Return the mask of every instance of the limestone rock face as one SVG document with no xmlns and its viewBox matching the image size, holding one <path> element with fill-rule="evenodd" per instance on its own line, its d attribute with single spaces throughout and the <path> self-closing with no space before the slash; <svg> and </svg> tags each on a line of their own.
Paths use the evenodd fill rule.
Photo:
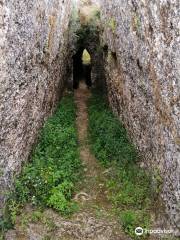
<svg viewBox="0 0 180 240">
<path fill-rule="evenodd" d="M 144 163 L 152 168 L 163 177 L 163 197 L 170 220 L 171 225 L 177 230 L 180 226 L 180 211 L 179 207 L 180 197 L 179 181 L 180 175 L 180 161 L 179 147 L 180 142 L 179 133 L 179 108 L 180 78 L 180 23 L 179 0 L 153 0 L 149 1 L 145 0 L 102 0 L 102 17 L 104 29 L 104 34 L 102 41 L 105 49 L 104 53 L 106 64 L 106 72 L 109 100 L 114 111 L 123 121 L 138 148 L 142 151 L 145 156 Z"/>
<path fill-rule="evenodd" d="M 5 191 L 11 184 L 14 173 L 19 173 L 23 162 L 26 161 L 31 150 L 39 129 L 47 116 L 51 114 L 54 109 L 63 89 L 66 71 L 66 67 L 68 63 L 68 28 L 71 11 L 71 0 L 10 0 L 1 0 L 0 3 L 0 166 L 1 172 L 0 177 L 1 197 L 0 201 L 3 205 Z"/>
</svg>

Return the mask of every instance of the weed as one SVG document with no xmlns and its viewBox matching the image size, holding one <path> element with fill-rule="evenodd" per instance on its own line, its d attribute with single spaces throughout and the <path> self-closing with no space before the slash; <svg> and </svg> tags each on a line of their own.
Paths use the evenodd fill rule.
<svg viewBox="0 0 180 240">
<path fill-rule="evenodd" d="M 136 238 L 134 231 L 136 227 L 141 226 L 147 228 L 150 223 L 150 215 L 149 210 L 151 202 L 150 178 L 148 174 L 137 165 L 139 159 L 137 150 L 130 141 L 123 125 L 113 114 L 109 108 L 106 99 L 99 94 L 94 93 L 89 102 L 89 137 L 92 150 L 99 161 L 106 167 L 111 167 L 111 170 L 108 174 L 107 186 L 108 190 L 108 199 L 112 202 L 114 209 L 120 220 L 125 231 L 134 239 Z"/>
<path fill-rule="evenodd" d="M 31 215 L 31 219 L 30 220 L 35 223 L 40 221 L 40 219 L 41 221 L 43 217 L 43 213 L 41 211 L 37 210 L 35 211 L 33 211 Z"/>
<path fill-rule="evenodd" d="M 149 220 L 147 215 L 144 211 L 134 210 L 125 210 L 120 213 L 120 220 L 125 231 L 126 232 L 131 236 L 135 238 L 132 239 L 138 239 L 134 234 L 135 227 L 140 226 L 144 229 L 146 229 L 149 224 Z M 140 237 L 143 239 L 144 239 L 147 237 L 145 236 Z"/>
<path fill-rule="evenodd" d="M 70 202 L 71 196 L 72 196 L 73 184 L 68 182 L 69 181 L 66 181 L 61 184 L 60 184 L 52 189 L 52 193 L 51 196 L 48 201 L 48 205 L 52 207 L 58 211 L 63 214 L 69 214 L 76 210 L 76 204 L 72 202 Z"/>
<path fill-rule="evenodd" d="M 54 115 L 47 120 L 42 130 L 39 138 L 39 142 L 32 155 L 31 160 L 23 169 L 19 177 L 16 179 L 13 193 L 9 197 L 9 202 L 8 206 L 11 218 L 11 222 L 14 223 L 18 212 L 18 207 L 23 205 L 28 202 L 36 206 L 41 206 L 43 207 L 50 206 L 56 210 L 63 214 L 68 214 L 74 210 L 74 206 L 71 200 L 72 195 L 75 188 L 75 183 L 80 179 L 81 165 L 78 149 L 77 133 L 75 123 L 76 114 L 75 113 L 76 109 L 74 104 L 72 95 L 68 95 L 63 98 Z M 32 221 L 38 221 L 41 216 L 41 212 L 35 212 L 32 217 Z"/>
<path fill-rule="evenodd" d="M 94 13 L 95 17 L 97 17 L 99 20 L 101 18 L 101 14 L 100 10 L 95 11 L 95 15 Z"/>
<path fill-rule="evenodd" d="M 50 236 L 46 236 L 42 239 L 45 240 L 51 240 L 51 237 Z"/>
<path fill-rule="evenodd" d="M 45 224 L 49 232 L 50 232 L 54 231 L 57 227 L 53 220 L 49 218 L 45 217 L 44 216 L 42 220 L 43 224 Z"/>
<path fill-rule="evenodd" d="M 117 162 L 122 166 L 136 162 L 137 158 L 137 152 L 134 146 L 130 143 L 125 129 L 118 119 L 114 117 L 114 116 L 107 106 L 106 101 L 102 99 L 102 97 L 96 94 L 91 99 L 89 103 L 89 131 L 91 140 L 91 144 L 93 151 L 98 159 L 106 166 L 110 165 L 111 167 L 112 162 Z"/>
<path fill-rule="evenodd" d="M 136 13 L 133 18 L 132 23 L 133 30 L 137 32 L 138 34 L 140 31 L 141 26 L 141 22 L 140 15 L 139 17 L 137 13 Z"/>
<path fill-rule="evenodd" d="M 108 22 L 108 27 L 113 31 L 111 32 L 115 33 L 117 27 L 117 23 L 114 17 L 110 18 L 110 20 Z"/>
<path fill-rule="evenodd" d="M 19 206 L 20 208 L 19 202 L 18 204 L 15 200 L 11 199 L 9 201 L 8 209 L 9 207 L 10 217 L 12 224 L 15 224 L 17 215 L 18 215 L 19 211 Z"/>
<path fill-rule="evenodd" d="M 157 198 L 157 197 L 162 190 L 163 180 L 162 175 L 161 177 L 160 171 L 159 169 L 155 169 L 153 172 L 152 177 L 152 189 L 153 187 L 155 197 Z"/>
<path fill-rule="evenodd" d="M 20 224 L 22 229 L 26 229 L 27 226 L 30 220 L 30 216 L 26 213 L 22 213 L 20 217 Z"/>
<path fill-rule="evenodd" d="M 96 26 L 93 22 L 89 22 L 88 24 L 80 26 L 82 27 L 76 31 L 77 41 L 77 48 L 79 48 L 83 46 L 88 46 L 89 42 L 99 42 L 99 30 L 98 26 Z"/>
</svg>

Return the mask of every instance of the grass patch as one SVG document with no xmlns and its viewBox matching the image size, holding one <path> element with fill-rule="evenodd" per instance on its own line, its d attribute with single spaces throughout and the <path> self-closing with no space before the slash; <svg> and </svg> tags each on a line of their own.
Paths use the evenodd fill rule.
<svg viewBox="0 0 180 240">
<path fill-rule="evenodd" d="M 138 239 L 134 232 L 135 228 L 139 226 L 146 228 L 150 225 L 150 207 L 151 201 L 150 178 L 144 170 L 140 169 L 137 163 L 139 159 L 137 150 L 133 145 L 128 138 L 127 133 L 121 122 L 114 116 L 111 110 L 110 110 L 106 101 L 100 94 L 94 94 L 89 101 L 89 137 L 92 150 L 98 160 L 106 167 L 111 169 L 108 174 L 107 185 L 109 191 L 108 196 L 114 207 L 114 211 L 118 216 L 126 233 L 127 233 L 134 239 Z M 141 236 L 141 239 L 144 239 L 148 236 Z"/>
<path fill-rule="evenodd" d="M 77 133 L 75 124 L 76 114 L 76 109 L 74 104 L 73 95 L 66 95 L 61 101 L 54 115 L 47 120 L 41 132 L 37 146 L 32 154 L 31 160 L 22 170 L 21 174 L 15 181 L 15 186 L 13 191 L 9 198 L 8 204 L 8 210 L 11 222 L 14 224 L 16 220 L 16 216 L 19 214 L 19 210 L 24 204 L 29 203 L 36 206 L 47 207 L 51 207 L 59 212 L 60 214 L 67 215 L 71 213 L 76 209 L 76 205 L 72 200 L 73 193 L 75 189 L 75 184 L 79 181 L 82 168 L 78 150 L 78 146 Z M 7 220 L 4 224 L 8 224 Z"/>
</svg>

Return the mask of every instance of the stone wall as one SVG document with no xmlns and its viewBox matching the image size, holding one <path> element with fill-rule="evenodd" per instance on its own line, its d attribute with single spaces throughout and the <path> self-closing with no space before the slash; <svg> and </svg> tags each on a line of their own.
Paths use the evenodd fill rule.
<svg viewBox="0 0 180 240">
<path fill-rule="evenodd" d="M 67 47 L 68 41 L 68 28 L 71 10 L 71 0 L 10 0 L 0 0 L 0 167 L 1 207 L 3 203 L 5 191 L 11 185 L 14 173 L 19 173 L 23 162 L 27 160 L 33 144 L 37 137 L 38 131 L 47 116 L 51 114 L 54 109 L 63 89 L 68 62 L 68 51 Z"/>
<path fill-rule="evenodd" d="M 168 215 L 168 221 L 174 228 L 178 232 L 180 225 L 180 211 L 179 207 L 180 197 L 180 161 L 179 147 L 180 142 L 179 133 L 179 97 L 180 89 L 179 85 L 180 73 L 180 37 L 179 33 L 180 25 L 179 18 L 180 14 L 180 10 L 179 0 L 111 0 L 102 0 L 102 18 L 104 29 L 104 35 L 102 38 L 102 43 L 104 47 L 104 53 L 106 64 L 106 73 L 108 89 L 108 93 L 110 104 L 114 111 L 123 121 L 137 147 L 138 147 L 145 157 L 144 164 L 153 168 L 156 177 L 159 173 L 163 179 L 163 187 L 162 194 Z"/>
</svg>

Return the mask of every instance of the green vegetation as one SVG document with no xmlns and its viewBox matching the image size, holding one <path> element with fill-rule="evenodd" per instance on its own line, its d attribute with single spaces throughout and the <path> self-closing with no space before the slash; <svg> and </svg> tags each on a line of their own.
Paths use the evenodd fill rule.
<svg viewBox="0 0 180 240">
<path fill-rule="evenodd" d="M 152 175 L 153 182 L 154 194 L 156 194 L 158 196 L 161 191 L 162 193 L 162 189 L 163 179 L 160 173 L 160 170 L 159 169 L 155 169 L 153 172 L 153 177 Z"/>
<path fill-rule="evenodd" d="M 21 174 L 15 181 L 15 185 L 13 193 L 9 196 L 8 207 L 8 213 L 9 219 L 1 223 L 3 229 L 10 223 L 14 224 L 21 208 L 27 203 L 30 203 L 35 206 L 48 207 L 52 207 L 60 213 L 66 215 L 72 213 L 76 208 L 75 203 L 71 200 L 75 187 L 76 182 L 80 179 L 80 174 L 82 169 L 78 149 L 77 133 L 75 125 L 76 111 L 72 95 L 67 95 L 62 100 L 54 115 L 48 119 L 43 128 L 40 135 L 37 147 L 35 149 L 32 154 L 31 160 L 22 170 Z"/>
<path fill-rule="evenodd" d="M 92 47 L 97 48 L 96 51 L 102 50 L 102 47 L 100 47 L 100 41 L 99 37 L 101 30 L 102 32 L 102 27 L 100 19 L 100 11 L 99 6 L 98 6 L 95 4 L 89 4 L 91 5 L 86 5 L 82 7 L 79 13 L 79 19 L 77 19 L 77 23 L 76 26 L 80 26 L 74 31 L 77 39 L 76 44 L 76 49 L 79 49 L 83 47 L 94 46 Z"/>
<path fill-rule="evenodd" d="M 134 15 L 133 22 L 133 27 L 135 31 L 139 32 L 141 27 L 141 21 L 140 17 L 137 13 Z"/>
<path fill-rule="evenodd" d="M 98 43 L 99 41 L 99 32 L 101 31 L 100 14 L 100 10 L 98 6 L 94 4 L 92 5 L 84 6 L 79 13 L 79 19 L 77 19 L 77 25 L 79 25 L 79 27 L 75 32 L 75 33 L 77 37 L 77 49 L 83 46 L 85 46 L 84 47 L 89 45 L 89 43 Z"/>
<path fill-rule="evenodd" d="M 150 221 L 150 205 L 151 201 L 150 178 L 138 165 L 138 154 L 134 146 L 130 143 L 125 129 L 116 117 L 112 113 L 109 109 L 106 101 L 101 95 L 94 94 L 89 103 L 89 136 L 92 149 L 96 157 L 105 167 L 109 168 L 107 184 L 109 198 L 112 202 L 114 207 L 114 211 L 118 216 L 126 233 L 127 233 L 134 239 L 139 238 L 135 235 L 134 231 L 136 227 L 140 226 L 144 228 L 148 228 Z M 141 236 L 141 239 L 145 238 L 148 236 Z"/>
<path fill-rule="evenodd" d="M 92 22 L 89 23 L 85 25 L 81 25 L 81 29 L 80 27 L 76 32 L 77 40 L 77 49 L 82 47 L 83 46 L 88 46 L 89 42 L 93 42 L 95 43 L 99 42 L 99 32 L 100 30 L 98 26 Z"/>
<path fill-rule="evenodd" d="M 110 18 L 108 22 L 108 26 L 112 31 L 114 34 L 117 27 L 117 23 L 114 17 L 113 17 L 111 18 Z"/>
</svg>

